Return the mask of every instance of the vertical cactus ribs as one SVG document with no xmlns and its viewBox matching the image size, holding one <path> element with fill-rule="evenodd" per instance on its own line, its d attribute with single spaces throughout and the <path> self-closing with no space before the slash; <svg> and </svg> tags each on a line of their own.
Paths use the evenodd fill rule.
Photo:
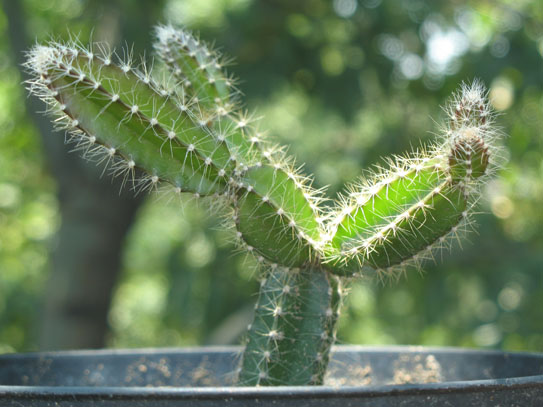
<svg viewBox="0 0 543 407">
<path fill-rule="evenodd" d="M 250 116 L 241 112 L 234 80 L 225 73 L 223 59 L 193 35 L 169 26 L 156 28 L 156 52 L 169 73 L 160 82 L 145 65 L 135 66 L 130 57 L 118 60 L 102 43 L 89 50 L 76 43 L 37 45 L 29 52 L 26 67 L 33 76 L 28 89 L 47 102 L 48 110 L 56 115 L 59 127 L 68 131 L 68 139 L 84 157 L 109 165 L 111 175 L 120 176 L 136 190 L 156 189 L 160 185 L 169 185 L 177 193 L 188 192 L 198 196 L 220 196 L 232 206 L 232 225 L 240 246 L 255 256 L 264 271 L 254 322 L 250 328 L 239 376 L 241 385 L 322 384 L 341 303 L 341 276 L 351 277 L 370 269 L 385 275 L 396 275 L 408 265 L 418 265 L 437 249 L 445 246 L 469 221 L 481 180 L 488 176 L 495 155 L 493 118 L 482 86 L 478 81 L 462 87 L 445 109 L 448 121 L 442 130 L 443 139 L 430 148 L 409 157 L 391 160 L 372 177 L 349 186 L 331 209 L 322 204 L 322 191 L 313 190 L 311 179 L 302 175 L 281 148 L 269 143 L 257 130 Z M 136 167 L 144 176 L 136 179 Z"/>
<path fill-rule="evenodd" d="M 341 287 L 339 279 L 317 267 L 309 267 L 301 269 L 292 269 L 274 266 L 262 281 L 260 293 L 255 309 L 254 321 L 250 327 L 239 375 L 240 385 L 293 385 L 322 384 L 328 361 L 330 349 L 335 339 L 335 327 L 339 314 L 341 299 Z"/>
</svg>

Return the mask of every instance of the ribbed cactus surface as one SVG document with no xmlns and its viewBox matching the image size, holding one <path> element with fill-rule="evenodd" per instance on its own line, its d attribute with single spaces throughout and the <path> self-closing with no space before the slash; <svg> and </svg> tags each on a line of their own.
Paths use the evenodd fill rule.
<svg viewBox="0 0 543 407">
<path fill-rule="evenodd" d="M 335 339 L 335 325 L 338 317 L 341 300 L 341 286 L 338 278 L 317 267 L 308 267 L 301 269 L 292 269 L 281 267 L 273 267 L 261 282 L 260 295 L 256 304 L 254 321 L 249 328 L 248 338 L 240 372 L 240 385 L 292 385 L 321 384 L 326 370 L 330 348 Z"/>
<path fill-rule="evenodd" d="M 312 179 L 302 174 L 281 148 L 264 139 L 251 116 L 242 110 L 234 81 L 224 70 L 223 58 L 190 33 L 166 25 L 156 28 L 158 58 L 168 72 L 159 80 L 144 63 L 137 66 L 129 59 L 120 59 L 101 43 L 85 48 L 77 44 L 52 43 L 34 47 L 28 54 L 27 69 L 34 75 L 29 84 L 30 91 L 45 100 L 60 127 L 68 131 L 68 138 L 85 157 L 108 165 L 113 175 L 120 176 L 136 190 L 168 186 L 176 192 L 219 198 L 231 206 L 230 223 L 239 244 L 262 264 L 262 283 L 239 372 L 239 385 L 289 385 L 322 384 L 341 304 L 341 278 L 374 271 L 387 275 L 430 258 L 468 223 L 482 180 L 488 176 L 495 155 L 493 117 L 489 109 L 484 89 L 479 82 L 463 86 L 446 107 L 447 120 L 440 132 L 444 135 L 430 147 L 409 156 L 390 159 L 380 171 L 351 185 L 331 204 L 323 205 L 323 193 L 312 188 Z"/>
</svg>

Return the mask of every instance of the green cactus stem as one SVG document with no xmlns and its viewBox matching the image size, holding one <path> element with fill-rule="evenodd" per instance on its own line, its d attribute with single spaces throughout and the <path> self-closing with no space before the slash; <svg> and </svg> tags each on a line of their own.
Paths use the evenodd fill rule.
<svg viewBox="0 0 543 407">
<path fill-rule="evenodd" d="M 377 272 L 381 275 L 397 275 L 411 265 L 416 266 L 450 241 L 468 224 L 482 184 L 495 167 L 496 150 L 493 140 L 497 135 L 484 90 L 479 82 L 463 86 L 446 107 L 447 122 L 441 130 L 442 139 L 433 146 L 409 157 L 393 159 L 375 174 L 352 185 L 331 205 L 323 204 L 322 191 L 313 189 L 311 178 L 302 174 L 282 149 L 264 139 L 251 115 L 243 112 L 239 105 L 239 95 L 216 53 L 189 33 L 167 26 L 157 27 L 156 51 L 171 76 L 158 81 L 144 63 L 137 68 L 130 59 L 118 60 L 103 44 L 87 49 L 75 43 L 38 45 L 29 52 L 26 67 L 34 77 L 29 83 L 30 91 L 44 100 L 60 127 L 68 131 L 68 138 L 85 157 L 110 165 L 110 173 L 132 181 L 135 190 L 158 188 L 159 184 L 170 185 L 177 193 L 188 192 L 198 196 L 219 196 L 233 208 L 228 221 L 241 248 L 255 257 L 262 268 L 262 283 L 239 372 L 239 385 L 291 385 L 322 384 L 335 334 L 341 302 L 341 277 Z M 136 180 L 136 167 L 145 176 Z"/>
<path fill-rule="evenodd" d="M 338 316 L 341 299 L 341 286 L 337 278 L 317 267 L 310 267 L 302 269 L 291 269 L 280 267 L 273 267 L 261 283 L 260 295 L 257 302 L 254 321 L 249 329 L 248 338 L 242 361 L 239 379 L 240 385 L 293 385 L 322 384 L 328 361 L 330 348 L 335 339 L 335 327 Z"/>
</svg>

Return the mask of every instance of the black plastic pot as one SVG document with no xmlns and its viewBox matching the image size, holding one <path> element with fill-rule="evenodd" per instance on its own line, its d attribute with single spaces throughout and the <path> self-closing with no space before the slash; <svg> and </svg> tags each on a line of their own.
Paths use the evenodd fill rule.
<svg viewBox="0 0 543 407">
<path fill-rule="evenodd" d="M 234 372 L 239 354 L 239 348 L 217 348 L 84 351 L 19 354 L 0 355 L 0 406 L 7 406 L 211 406 L 341 406 L 543 406 L 543 354 L 517 353 L 455 349 L 408 347 L 374 348 L 351 346 L 342 346 L 335 349 L 325 386 L 309 387 L 246 388 L 233 386 Z"/>
</svg>

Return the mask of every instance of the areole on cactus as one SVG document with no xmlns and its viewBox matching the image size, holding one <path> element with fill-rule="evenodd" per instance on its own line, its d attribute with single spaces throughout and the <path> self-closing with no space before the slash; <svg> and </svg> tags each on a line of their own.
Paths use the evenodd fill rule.
<svg viewBox="0 0 543 407">
<path fill-rule="evenodd" d="M 312 188 L 312 179 L 302 174 L 282 149 L 264 138 L 249 115 L 242 111 L 234 80 L 225 73 L 221 56 L 188 32 L 168 26 L 158 26 L 155 47 L 167 73 L 157 76 L 143 63 L 137 67 L 131 60 L 117 58 L 103 43 L 86 48 L 77 43 L 37 45 L 29 52 L 26 67 L 34 77 L 29 83 L 30 91 L 44 100 L 60 127 L 68 131 L 68 139 L 84 157 L 109 165 L 111 175 L 123 177 L 136 191 L 167 187 L 178 193 L 190 193 L 223 201 L 230 209 L 225 218 L 233 230 L 239 245 L 256 258 L 262 269 L 261 287 L 239 372 L 239 385 L 288 385 L 321 384 L 325 373 L 342 299 L 342 280 L 366 273 L 393 275 L 432 256 L 433 252 L 446 246 L 470 221 L 470 215 L 477 200 L 479 187 L 492 170 L 496 155 L 494 139 L 497 134 L 484 88 L 478 81 L 463 85 L 446 107 L 447 121 L 440 131 L 442 135 L 433 145 L 409 156 L 391 159 L 373 175 L 353 184 L 332 204 L 325 202 L 323 191 Z"/>
</svg>

